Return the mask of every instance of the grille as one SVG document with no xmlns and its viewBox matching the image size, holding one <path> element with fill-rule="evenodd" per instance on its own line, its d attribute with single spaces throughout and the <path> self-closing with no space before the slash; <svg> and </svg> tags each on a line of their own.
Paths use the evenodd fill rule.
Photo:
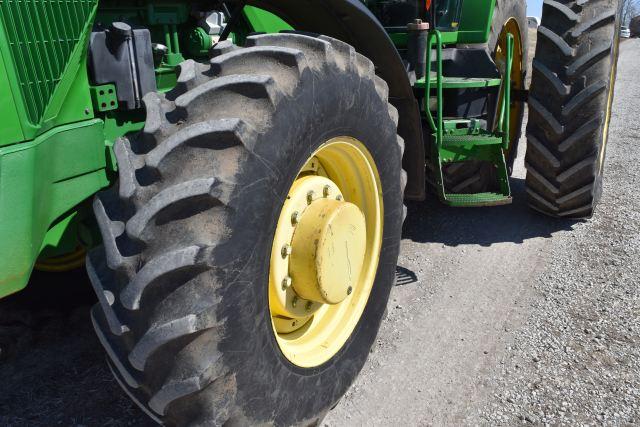
<svg viewBox="0 0 640 427">
<path fill-rule="evenodd" d="M 81 36 L 97 0 L 0 0 L 0 13 L 16 73 L 28 120 L 34 125 L 39 124 L 56 87 L 63 75 L 71 55 Z"/>
</svg>

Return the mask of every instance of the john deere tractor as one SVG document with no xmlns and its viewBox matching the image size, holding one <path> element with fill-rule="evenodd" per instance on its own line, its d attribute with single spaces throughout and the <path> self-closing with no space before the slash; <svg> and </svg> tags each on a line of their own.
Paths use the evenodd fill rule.
<svg viewBox="0 0 640 427">
<path fill-rule="evenodd" d="M 590 217 L 599 199 L 616 71 L 619 17 L 618 0 L 545 0 L 530 89 L 526 88 L 527 33 L 525 0 L 237 0 L 222 1 L 116 0 L 0 0 L 0 297 L 24 289 L 34 268 L 54 272 L 85 266 L 99 300 L 90 314 L 110 367 L 123 389 L 152 419 L 165 424 L 245 425 L 249 424 L 314 425 L 339 401 L 360 371 L 376 337 L 392 287 L 405 213 L 403 199 L 422 200 L 429 190 L 448 206 L 467 207 L 502 205 L 512 202 L 509 179 L 518 148 L 525 105 L 528 101 L 527 188 L 530 206 L 544 214 L 572 218 Z"/>
</svg>

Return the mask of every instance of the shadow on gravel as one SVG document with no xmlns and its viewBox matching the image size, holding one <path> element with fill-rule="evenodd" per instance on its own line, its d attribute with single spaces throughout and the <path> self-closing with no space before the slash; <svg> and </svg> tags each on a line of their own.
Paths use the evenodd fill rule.
<svg viewBox="0 0 640 427">
<path fill-rule="evenodd" d="M 452 208 L 442 205 L 434 195 L 429 194 L 425 202 L 408 202 L 408 215 L 404 225 L 403 237 L 419 243 L 433 242 L 451 246 L 470 244 L 489 246 L 496 243 L 509 242 L 519 243 L 532 238 L 549 238 L 558 231 L 570 230 L 577 221 L 552 218 L 547 217 L 528 208 L 524 179 L 511 179 L 511 185 L 514 199 L 513 204 L 507 206 L 476 208 Z"/>
<path fill-rule="evenodd" d="M 398 265 L 396 268 L 396 279 L 395 286 L 403 286 L 415 283 L 419 280 L 415 272 L 404 267 Z"/>
<path fill-rule="evenodd" d="M 94 333 L 89 316 L 89 310 L 95 301 L 95 296 L 83 269 L 69 273 L 57 274 L 34 273 L 26 290 L 0 301 L 0 425 L 22 426 L 83 425 L 124 425 L 141 426 L 150 425 L 145 415 L 132 404 L 113 379 L 105 362 L 103 350 Z"/>
<path fill-rule="evenodd" d="M 103 350 L 95 336 L 89 317 L 89 310 L 96 300 L 84 269 L 66 274 L 51 274 L 35 273 L 25 291 L 0 301 L 0 425 L 24 426 L 79 425 L 126 425 L 139 426 L 152 425 L 145 415 L 124 394 L 112 377 L 105 363 Z M 537 237 L 550 237 L 554 232 L 570 229 L 575 222 L 548 218 L 528 210 L 523 180 L 513 180 L 514 205 L 505 207 L 474 209 L 457 209 L 444 207 L 433 196 L 423 203 L 410 203 L 403 237 L 419 242 L 438 242 L 446 245 L 477 244 L 485 246 L 500 242 L 518 242 Z M 416 273 L 400 266 L 396 272 L 397 286 L 409 285 L 417 280 Z"/>
</svg>

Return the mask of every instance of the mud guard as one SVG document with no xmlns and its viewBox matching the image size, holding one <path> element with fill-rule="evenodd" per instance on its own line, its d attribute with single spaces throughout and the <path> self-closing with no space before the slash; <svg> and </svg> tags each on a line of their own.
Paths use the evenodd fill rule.
<svg viewBox="0 0 640 427">
<path fill-rule="evenodd" d="M 279 16 L 299 31 L 306 31 L 330 36 L 351 44 L 360 53 L 366 56 L 374 63 L 377 74 L 388 83 L 390 94 L 390 101 L 398 110 L 400 118 L 398 132 L 405 141 L 405 151 L 403 166 L 409 176 L 404 197 L 411 200 L 423 200 L 425 196 L 425 150 L 422 132 L 421 117 L 418 104 L 401 58 L 390 38 L 375 16 L 359 0 L 247 0 L 246 4 L 267 10 Z"/>
</svg>

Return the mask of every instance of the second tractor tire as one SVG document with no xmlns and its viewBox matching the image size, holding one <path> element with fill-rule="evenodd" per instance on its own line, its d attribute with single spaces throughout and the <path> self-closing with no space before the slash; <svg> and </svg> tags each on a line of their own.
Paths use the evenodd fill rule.
<svg viewBox="0 0 640 427">
<path fill-rule="evenodd" d="M 550 216 L 572 218 L 587 218 L 592 216 L 602 192 L 602 180 L 616 76 L 619 42 L 620 12 L 618 0 L 592 0 L 588 2 L 580 1 L 546 1 L 543 8 L 542 24 L 538 30 L 538 39 L 529 99 L 528 144 L 526 160 L 527 176 L 526 181 L 530 207 Z"/>
</svg>

